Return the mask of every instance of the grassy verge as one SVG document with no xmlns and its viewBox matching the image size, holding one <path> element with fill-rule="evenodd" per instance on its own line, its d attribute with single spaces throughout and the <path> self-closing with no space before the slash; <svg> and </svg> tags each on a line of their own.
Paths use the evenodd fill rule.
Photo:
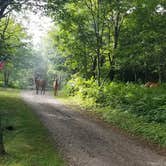
<svg viewBox="0 0 166 166">
<path fill-rule="evenodd" d="M 57 152 L 55 152 L 54 148 L 51 143 L 51 137 L 50 139 L 46 130 L 42 125 L 37 118 L 24 103 L 20 98 L 18 91 L 8 90 L 4 90 L 0 89 L 0 112 L 5 114 L 3 117 L 3 125 L 10 125 L 14 126 L 14 131 L 5 131 L 4 133 L 5 147 L 7 154 L 6 156 L 0 158 L 0 166 L 60 166 L 64 165 L 64 164 Z"/>
<path fill-rule="evenodd" d="M 127 111 L 120 111 L 114 108 L 108 107 L 110 106 L 105 107 L 97 106 L 92 107 L 92 104 L 89 108 L 89 103 L 88 105 L 89 100 L 83 100 L 77 96 L 78 97 L 68 97 L 61 95 L 57 98 L 69 105 L 70 105 L 74 106 L 75 105 L 79 106 L 85 110 L 90 111 L 94 113 L 100 117 L 105 121 L 114 125 L 128 132 L 133 135 L 140 136 L 146 140 L 152 143 L 154 143 L 158 145 L 163 148 L 166 148 L 166 124 L 164 123 L 151 122 L 147 122 L 147 119 L 142 116 L 143 117 L 139 117 Z"/>
</svg>

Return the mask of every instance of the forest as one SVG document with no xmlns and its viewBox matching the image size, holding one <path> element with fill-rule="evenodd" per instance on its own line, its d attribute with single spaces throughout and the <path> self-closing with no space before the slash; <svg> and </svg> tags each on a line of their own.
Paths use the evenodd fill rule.
<svg viewBox="0 0 166 166">
<path fill-rule="evenodd" d="M 54 41 L 54 45 L 58 53 L 64 57 L 66 66 L 67 66 L 69 71 L 73 74 L 77 73 L 82 77 L 86 79 L 94 78 L 98 83 L 99 87 L 104 81 L 113 81 L 111 80 L 126 82 L 144 83 L 148 81 L 165 82 L 165 59 L 164 55 L 165 45 L 165 14 L 164 1 L 145 1 L 147 0 L 139 1 L 124 1 L 119 0 L 111 1 L 104 0 L 98 1 L 86 0 L 84 1 L 65 1 L 62 3 L 57 3 L 53 2 L 49 4 L 49 11 L 53 16 L 57 23 L 56 29 L 50 33 L 50 34 Z"/>
<path fill-rule="evenodd" d="M 46 80 L 47 84 L 46 91 L 53 91 L 52 85 L 54 80 L 57 79 L 59 83 L 57 99 L 69 105 L 79 105 L 80 108 L 86 110 L 98 117 L 107 123 L 114 125 L 132 135 L 139 136 L 145 140 L 162 148 L 166 148 L 166 54 L 166 4 L 165 0 L 32 0 L 0 0 L 0 105 L 0 110 L 5 107 L 1 101 L 5 101 L 3 97 L 5 88 L 8 94 L 12 88 L 14 91 L 31 90 L 35 89 L 34 78 L 36 74 Z M 38 15 L 41 29 L 49 23 L 44 22 L 44 17 L 50 18 L 50 25 L 47 31 L 43 31 L 40 38 L 40 42 L 36 41 L 35 45 L 33 41 L 37 31 L 30 34 L 28 30 L 31 26 L 30 23 L 34 15 Z M 150 81 L 154 86 L 146 86 Z"/>
<path fill-rule="evenodd" d="M 98 85 L 100 86 L 107 82 L 115 81 L 124 82 L 145 83 L 149 81 L 156 82 L 164 82 L 166 79 L 165 70 L 166 66 L 165 61 L 165 5 L 164 1 L 160 0 L 156 1 L 156 0 L 149 1 L 145 0 L 139 1 L 104 0 L 95 1 L 91 0 L 79 1 L 50 1 L 46 4 L 42 4 L 45 9 L 46 14 L 50 15 L 53 19 L 56 26 L 53 26 L 47 36 L 47 45 L 45 53 L 50 61 L 53 62 L 53 66 L 59 71 L 65 72 L 71 76 L 75 74 L 86 79 L 87 80 L 92 78 L 97 81 Z M 30 69 L 29 65 L 36 66 L 35 61 L 34 52 L 26 34 L 24 29 L 18 21 L 11 14 L 6 16 L 1 15 L 1 57 L 7 54 L 9 63 L 1 75 L 1 79 L 3 76 L 4 84 L 8 84 L 8 76 L 15 72 L 15 77 L 18 75 L 20 70 L 25 70 L 26 66 Z M 19 6 L 15 6 L 17 10 L 19 10 Z M 24 58 L 28 58 L 29 60 L 24 61 Z M 41 48 L 40 50 L 37 54 L 41 54 Z M 20 61 L 19 65 L 14 63 Z M 9 74 L 9 73 L 14 70 L 16 71 Z M 14 76 L 10 79 L 15 79 Z"/>
</svg>

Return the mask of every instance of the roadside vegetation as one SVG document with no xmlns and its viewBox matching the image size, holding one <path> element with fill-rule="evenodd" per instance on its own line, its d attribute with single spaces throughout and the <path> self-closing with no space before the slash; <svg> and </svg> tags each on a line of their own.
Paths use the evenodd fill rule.
<svg viewBox="0 0 166 166">
<path fill-rule="evenodd" d="M 42 125 L 34 114 L 30 110 L 26 104 L 20 99 L 18 91 L 0 89 L 0 110 L 2 122 L 2 125 L 4 129 L 4 140 L 6 155 L 0 157 L 0 166 L 30 166 L 34 165 L 47 166 L 60 166 L 64 165 L 62 160 L 57 152 L 55 152 L 55 148 L 52 144 L 52 141 L 48 134 L 46 130 Z M 8 129 L 7 131 L 6 126 Z"/>
<path fill-rule="evenodd" d="M 99 115 L 106 121 L 128 131 L 129 132 L 136 135 L 141 136 L 151 142 L 156 143 L 163 147 L 166 147 L 166 90 L 165 85 L 155 88 L 147 88 L 143 86 L 137 84 L 127 83 L 119 83 L 113 82 L 102 87 L 98 87 L 97 83 L 92 79 L 87 81 L 79 77 L 76 77 L 69 81 L 64 90 L 60 94 L 61 98 L 68 103 L 75 105 L 76 103 L 82 107 L 87 110 L 92 111 Z M 63 98 L 67 95 L 68 97 Z"/>
</svg>

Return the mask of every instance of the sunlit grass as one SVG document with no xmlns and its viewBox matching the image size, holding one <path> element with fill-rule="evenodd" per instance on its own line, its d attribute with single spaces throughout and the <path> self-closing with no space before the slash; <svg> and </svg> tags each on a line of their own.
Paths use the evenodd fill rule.
<svg viewBox="0 0 166 166">
<path fill-rule="evenodd" d="M 5 149 L 8 154 L 0 158 L 0 166 L 60 166 L 64 165 L 64 164 L 57 152 L 56 153 L 51 139 L 48 134 L 46 130 L 42 125 L 34 114 L 30 110 L 26 104 L 20 99 L 18 91 L 8 90 L 4 90 L 0 89 L 0 111 L 4 113 L 3 121 L 3 125 L 12 125 L 15 129 L 12 131 L 5 131 L 4 134 L 5 145 Z"/>
</svg>

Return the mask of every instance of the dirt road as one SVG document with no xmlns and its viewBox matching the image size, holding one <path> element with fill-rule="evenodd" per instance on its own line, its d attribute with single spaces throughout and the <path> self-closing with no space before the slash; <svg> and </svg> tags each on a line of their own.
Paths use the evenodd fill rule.
<svg viewBox="0 0 166 166">
<path fill-rule="evenodd" d="M 161 156 L 152 151 L 146 147 L 144 147 L 133 140 L 131 140 L 118 132 L 115 131 L 108 127 L 104 127 L 104 126 L 89 118 L 76 111 L 71 110 L 59 102 L 49 95 L 42 96 L 33 94 L 35 92 L 22 92 L 22 96 L 25 102 L 32 107 L 51 134 L 56 144 L 61 152 L 67 160 L 70 166 L 166 166 L 166 156 Z"/>
</svg>

